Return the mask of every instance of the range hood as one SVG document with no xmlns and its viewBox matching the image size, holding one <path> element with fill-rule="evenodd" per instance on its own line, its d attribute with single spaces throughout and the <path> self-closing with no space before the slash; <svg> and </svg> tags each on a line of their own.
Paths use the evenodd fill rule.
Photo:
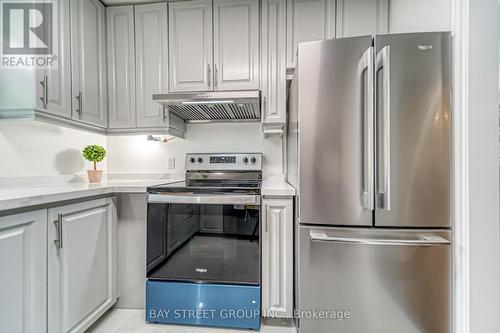
<svg viewBox="0 0 500 333">
<path fill-rule="evenodd" d="M 153 94 L 153 100 L 159 103 L 178 116 L 187 122 L 202 122 L 225 121 L 232 121 L 236 122 L 243 121 L 260 121 L 260 91 L 255 90 L 249 91 L 226 91 L 183 93 L 160 94 Z"/>
</svg>

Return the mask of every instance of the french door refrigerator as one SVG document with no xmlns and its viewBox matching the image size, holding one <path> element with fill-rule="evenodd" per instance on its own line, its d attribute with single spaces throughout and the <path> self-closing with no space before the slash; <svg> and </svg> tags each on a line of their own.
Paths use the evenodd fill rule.
<svg viewBox="0 0 500 333">
<path fill-rule="evenodd" d="M 451 332 L 451 127 L 451 36 L 448 32 L 357 37 L 304 43 L 299 45 L 297 63 L 290 90 L 287 138 L 288 144 L 288 181 L 297 188 L 296 210 L 296 309 L 301 311 L 298 325 L 301 333 L 374 333 L 391 332 L 420 333 L 447 333 Z M 331 311 L 322 313 L 325 318 L 318 318 L 318 311 Z"/>
</svg>

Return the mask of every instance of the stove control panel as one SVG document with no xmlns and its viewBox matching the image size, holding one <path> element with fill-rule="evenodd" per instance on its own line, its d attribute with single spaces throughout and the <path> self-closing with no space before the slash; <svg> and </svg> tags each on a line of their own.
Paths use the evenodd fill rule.
<svg viewBox="0 0 500 333">
<path fill-rule="evenodd" d="M 214 154 L 206 153 L 192 154 L 186 154 L 186 170 L 256 170 L 260 171 L 262 168 L 262 153 L 232 153 Z"/>
</svg>

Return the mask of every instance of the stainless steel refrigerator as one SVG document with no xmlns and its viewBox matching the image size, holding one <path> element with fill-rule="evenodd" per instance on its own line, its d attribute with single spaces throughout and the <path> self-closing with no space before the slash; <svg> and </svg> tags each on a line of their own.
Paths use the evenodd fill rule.
<svg viewBox="0 0 500 333">
<path fill-rule="evenodd" d="M 296 234 L 296 309 L 304 311 L 298 325 L 301 333 L 374 333 L 391 332 L 420 333 L 451 333 L 451 231 L 452 223 L 451 200 L 451 153 L 452 145 L 451 122 L 451 35 L 447 32 L 356 37 L 299 44 L 297 63 L 290 89 L 287 137 L 288 147 L 288 181 L 298 189 L 295 210 L 297 223 Z M 308 318 L 313 310 L 342 311 L 340 317 L 349 314 L 349 318 L 339 319 Z"/>
</svg>

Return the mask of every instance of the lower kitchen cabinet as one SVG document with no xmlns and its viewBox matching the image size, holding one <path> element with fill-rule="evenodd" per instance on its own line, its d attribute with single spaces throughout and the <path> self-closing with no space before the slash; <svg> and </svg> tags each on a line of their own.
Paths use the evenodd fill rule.
<svg viewBox="0 0 500 333">
<path fill-rule="evenodd" d="M 262 274 L 262 313 L 264 317 L 292 318 L 293 310 L 293 201 L 291 196 L 287 198 L 264 198 L 262 205 Z"/>
<path fill-rule="evenodd" d="M 48 329 L 50 333 L 83 332 L 117 301 L 117 273 L 116 210 L 113 198 L 103 198 L 54 208 L 48 210 Z"/>
<path fill-rule="evenodd" d="M 46 333 L 46 290 L 47 276 L 46 272 L 47 256 L 45 251 L 47 238 L 47 220 L 46 209 L 32 212 L 0 217 L 0 332 Z"/>
</svg>

